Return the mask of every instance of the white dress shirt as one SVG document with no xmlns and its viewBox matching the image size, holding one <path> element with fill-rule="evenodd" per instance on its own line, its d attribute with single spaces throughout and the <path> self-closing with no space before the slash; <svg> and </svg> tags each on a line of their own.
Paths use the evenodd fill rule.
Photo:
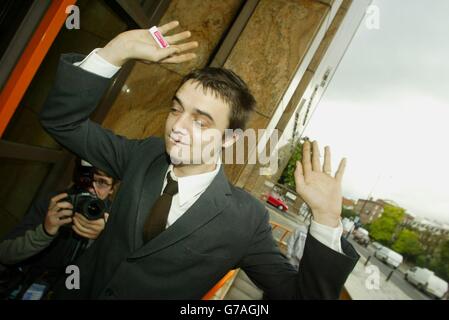
<svg viewBox="0 0 449 320">
<path fill-rule="evenodd" d="M 167 228 L 171 225 L 187 211 L 197 200 L 204 192 L 211 183 L 220 170 L 221 165 L 219 162 L 213 171 L 200 174 L 183 177 L 177 177 L 173 170 L 173 165 L 171 164 L 167 170 L 167 174 L 170 174 L 173 180 L 178 182 L 178 193 L 173 196 L 171 205 L 167 221 Z M 165 179 L 161 192 L 162 193 L 167 183 L 167 179 Z"/>
<path fill-rule="evenodd" d="M 176 177 L 174 173 L 172 164 L 169 166 L 168 171 L 171 175 L 173 179 L 178 181 L 178 193 L 173 198 L 167 222 L 167 227 L 171 225 L 191 207 L 211 183 L 219 171 L 221 164 L 219 163 L 213 171 L 196 175 L 184 177 Z M 341 242 L 341 238 L 343 231 L 343 227 L 341 221 L 337 228 L 333 228 L 325 225 L 320 224 L 312 220 L 309 231 L 311 236 L 328 247 L 342 254 Z M 73 64 L 87 71 L 106 78 L 111 78 L 120 68 L 110 63 L 95 53 L 101 48 L 96 48 L 82 61 Z M 163 186 L 161 190 L 161 194 L 167 182 L 165 178 Z"/>
</svg>

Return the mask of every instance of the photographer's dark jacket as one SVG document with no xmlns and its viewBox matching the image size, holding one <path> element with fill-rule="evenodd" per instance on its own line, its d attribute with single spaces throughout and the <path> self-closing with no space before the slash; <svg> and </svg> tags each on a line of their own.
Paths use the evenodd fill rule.
<svg viewBox="0 0 449 320">
<path fill-rule="evenodd" d="M 307 240 L 298 273 L 280 252 L 273 239 L 267 210 L 262 203 L 244 191 L 231 185 L 226 178 L 222 168 L 199 199 L 172 225 L 144 246 L 142 240 L 143 224 L 153 204 L 160 194 L 169 163 L 163 140 L 153 137 L 141 140 L 130 140 L 103 128 L 88 119 L 108 86 L 111 80 L 88 72 L 72 64 L 85 58 L 79 54 L 62 55 L 54 86 L 41 113 L 41 121 L 46 130 L 61 144 L 96 167 L 123 181 L 115 197 L 107 227 L 94 244 L 77 262 L 80 269 L 81 281 L 79 290 L 66 290 L 63 282 L 54 295 L 62 299 L 88 298 L 105 299 L 199 299 L 207 292 L 231 269 L 242 268 L 247 274 L 265 293 L 266 297 L 276 299 L 337 299 L 345 281 L 359 257 L 352 246 L 342 239 L 343 255 L 322 244 L 310 235 Z"/>
</svg>

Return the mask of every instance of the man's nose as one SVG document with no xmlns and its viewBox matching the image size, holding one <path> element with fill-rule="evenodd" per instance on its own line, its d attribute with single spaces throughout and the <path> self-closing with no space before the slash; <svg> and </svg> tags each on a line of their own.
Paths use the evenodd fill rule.
<svg viewBox="0 0 449 320">
<path fill-rule="evenodd" d="M 96 194 L 95 189 L 93 186 L 91 186 L 88 188 L 88 192 L 94 195 Z"/>
<path fill-rule="evenodd" d="M 188 121 L 189 123 L 188 117 L 180 116 L 174 124 L 172 128 L 172 132 L 177 134 L 184 135 L 188 135 L 189 129 L 188 131 L 189 125 Z"/>
</svg>

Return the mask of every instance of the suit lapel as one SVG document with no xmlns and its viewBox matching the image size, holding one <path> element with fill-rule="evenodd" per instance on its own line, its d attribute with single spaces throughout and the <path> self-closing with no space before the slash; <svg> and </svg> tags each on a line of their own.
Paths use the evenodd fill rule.
<svg viewBox="0 0 449 320">
<path fill-rule="evenodd" d="M 221 213 L 222 213 L 227 204 L 228 196 L 232 193 L 222 167 L 210 185 L 200 197 L 176 222 L 152 240 L 131 255 L 131 258 L 140 258 L 151 254 L 175 243 L 186 237 Z"/>
</svg>

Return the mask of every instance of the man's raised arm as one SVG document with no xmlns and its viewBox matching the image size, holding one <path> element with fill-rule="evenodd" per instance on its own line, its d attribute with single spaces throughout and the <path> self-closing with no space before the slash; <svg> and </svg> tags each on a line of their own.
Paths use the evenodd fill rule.
<svg viewBox="0 0 449 320">
<path fill-rule="evenodd" d="M 342 226 L 340 220 L 342 204 L 342 180 L 345 168 L 346 160 L 342 159 L 334 177 L 332 175 L 330 147 L 325 147 L 324 162 L 322 166 L 318 144 L 315 140 L 312 145 L 307 141 L 303 145 L 302 163 L 298 161 L 295 173 L 296 191 L 311 209 L 313 217 L 300 263 L 298 273 L 282 255 L 273 240 L 271 228 L 269 222 L 269 215 L 266 210 L 245 257 L 241 260 L 239 265 L 258 286 L 264 291 L 267 298 L 278 299 L 338 299 L 342 288 L 347 278 L 357 263 L 359 256 L 352 246 L 342 236 Z"/>
<path fill-rule="evenodd" d="M 61 58 L 56 77 L 55 83 L 44 105 L 40 118 L 43 126 L 55 140 L 74 153 L 117 178 L 121 179 L 129 157 L 133 150 L 139 144 L 139 140 L 129 140 L 101 127 L 97 124 L 90 121 L 89 117 L 109 85 L 111 76 L 127 61 L 133 59 L 145 61 L 165 63 L 181 63 L 195 58 L 195 54 L 184 52 L 198 46 L 197 42 L 191 42 L 176 44 L 190 37 L 190 31 L 181 32 L 165 38 L 170 45 L 166 48 L 160 48 L 147 29 L 128 31 L 120 34 L 108 43 L 104 48 L 94 51 L 83 61 L 84 56 L 76 54 L 64 54 Z M 177 27 L 180 23 L 173 21 L 160 27 L 159 30 L 164 34 Z"/>
</svg>

